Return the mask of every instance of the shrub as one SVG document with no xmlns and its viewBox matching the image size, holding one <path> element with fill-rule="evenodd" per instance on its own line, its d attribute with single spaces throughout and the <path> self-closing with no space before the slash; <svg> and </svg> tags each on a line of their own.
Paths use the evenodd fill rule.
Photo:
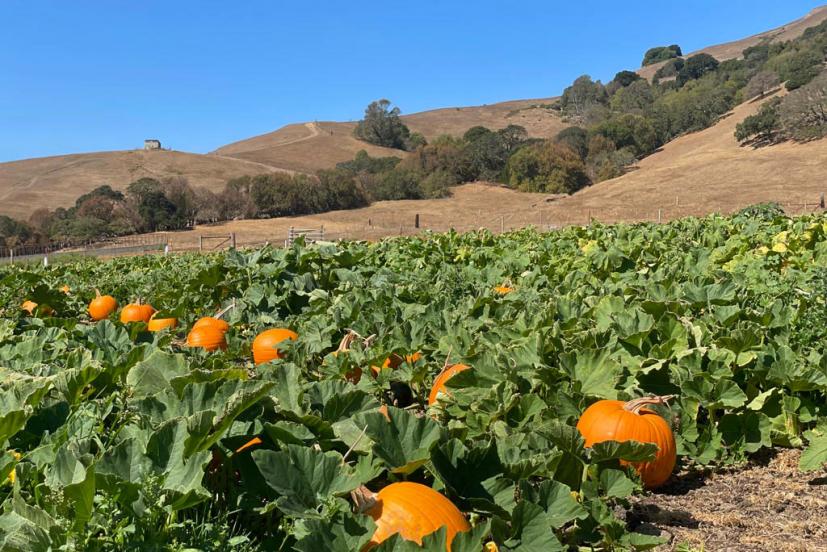
<svg viewBox="0 0 827 552">
<path fill-rule="evenodd" d="M 589 137 L 587 131 L 580 127 L 568 127 L 558 133 L 554 140 L 568 147 L 578 154 L 581 159 L 586 159 L 589 149 Z"/>
<path fill-rule="evenodd" d="M 821 138 L 827 135 L 827 70 L 805 86 L 791 92 L 782 100 L 780 108 L 780 119 L 785 132 L 792 138 L 799 141 L 804 141 Z"/>
<path fill-rule="evenodd" d="M 771 90 L 777 87 L 780 83 L 779 77 L 774 71 L 768 70 L 764 70 L 755 74 L 748 82 L 744 90 L 744 98 L 749 99 L 757 97 L 762 98 Z"/>
<path fill-rule="evenodd" d="M 361 173 L 375 174 L 390 170 L 397 166 L 402 159 L 393 156 L 381 157 L 372 157 L 364 150 L 360 150 L 355 156 L 353 160 L 339 163 L 336 166 L 337 169 L 342 169 L 347 171 L 354 175 Z"/>
<path fill-rule="evenodd" d="M 704 75 L 714 70 L 718 67 L 719 63 L 713 56 L 705 53 L 701 53 L 690 57 L 686 60 L 682 69 L 678 72 L 677 79 L 679 86 L 683 86 L 687 82 L 691 80 L 695 80 L 700 78 Z"/>
<path fill-rule="evenodd" d="M 681 48 L 677 45 L 666 46 L 654 47 L 647 50 L 642 61 L 642 67 L 663 61 L 682 56 Z"/>
<path fill-rule="evenodd" d="M 757 113 L 746 118 L 740 123 L 736 125 L 735 138 L 740 142 L 754 141 L 756 143 L 771 143 L 776 139 L 781 127 L 779 109 L 781 102 L 781 98 L 775 98 L 763 104 Z"/>
<path fill-rule="evenodd" d="M 685 64 L 684 60 L 681 58 L 676 58 L 667 62 L 658 69 L 654 75 L 653 80 L 655 83 L 665 78 L 676 77 L 683 68 Z"/>
<path fill-rule="evenodd" d="M 573 193 L 589 184 L 589 180 L 585 170 L 585 166 L 578 154 L 566 146 L 553 142 L 544 142 L 523 147 L 514 154 L 509 160 L 507 170 L 509 186 L 525 191 L 534 192 Z"/>
<path fill-rule="evenodd" d="M 594 81 L 587 75 L 583 75 L 575 80 L 573 84 L 565 89 L 560 100 L 561 109 L 565 115 L 580 121 L 586 120 L 589 113 L 597 106 L 605 105 L 608 100 L 608 96 L 604 86 L 598 81 Z"/>
</svg>

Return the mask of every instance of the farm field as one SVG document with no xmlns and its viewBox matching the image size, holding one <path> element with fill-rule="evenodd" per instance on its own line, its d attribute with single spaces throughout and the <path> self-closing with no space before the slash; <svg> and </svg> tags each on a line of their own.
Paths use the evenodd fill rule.
<svg viewBox="0 0 827 552">
<path fill-rule="evenodd" d="M 533 230 L 429 234 L 377 241 L 271 248 L 0 268 L 0 481 L 0 550 L 209 550 L 386 551 L 713 550 L 826 550 L 827 539 L 827 215 L 788 217 L 772 206 L 755 206 L 729 216 L 679 219 L 665 224 L 590 225 L 541 234 Z M 140 301 L 158 309 L 152 321 L 122 322 L 124 314 L 145 320 L 150 314 Z M 262 332 L 279 328 L 296 332 L 295 341 L 282 332 L 265 343 Z M 117 300 L 118 308 L 96 299 L 96 290 Z M 172 317 L 177 327 L 154 330 Z"/>
</svg>

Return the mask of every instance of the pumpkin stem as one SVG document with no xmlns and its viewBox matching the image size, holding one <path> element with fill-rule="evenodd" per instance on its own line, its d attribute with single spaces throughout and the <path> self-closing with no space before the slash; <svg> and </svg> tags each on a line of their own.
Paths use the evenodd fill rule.
<svg viewBox="0 0 827 552">
<path fill-rule="evenodd" d="M 668 401 L 675 398 L 677 395 L 668 395 L 664 396 L 657 396 L 643 397 L 631 400 L 627 402 L 623 405 L 624 410 L 637 414 L 639 414 L 641 409 L 650 405 L 664 405 L 668 406 Z"/>
<path fill-rule="evenodd" d="M 365 435 L 368 428 L 366 424 L 365 426 L 360 434 L 354 442 L 349 448 L 346 452 L 341 461 L 341 466 L 345 466 L 347 458 L 352 452 L 361 440 Z"/>
<path fill-rule="evenodd" d="M 357 338 L 362 338 L 356 331 L 349 329 L 345 335 L 342 339 L 337 349 L 337 352 L 344 352 L 349 350 L 350 346 Z"/>
<path fill-rule="evenodd" d="M 350 493 L 358 512 L 363 513 L 372 508 L 377 502 L 377 494 L 373 492 L 363 485 L 361 485 Z"/>
<path fill-rule="evenodd" d="M 452 351 L 452 347 L 450 347 L 448 352 L 443 366 L 440 372 L 437 376 L 437 378 L 440 376 L 451 367 L 450 360 L 450 355 Z"/>
<path fill-rule="evenodd" d="M 96 298 L 100 298 L 101 296 L 99 289 L 95 288 Z"/>
<path fill-rule="evenodd" d="M 215 316 L 216 319 L 220 319 L 228 312 L 236 308 L 236 302 L 235 298 L 234 298 L 231 304 L 226 307 L 218 312 Z"/>
</svg>

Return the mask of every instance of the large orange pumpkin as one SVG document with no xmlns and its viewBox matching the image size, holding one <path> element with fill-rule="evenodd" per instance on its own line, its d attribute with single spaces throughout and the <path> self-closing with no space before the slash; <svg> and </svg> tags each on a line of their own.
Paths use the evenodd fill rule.
<svg viewBox="0 0 827 552">
<path fill-rule="evenodd" d="M 135 322 L 143 322 L 147 323 L 155 312 L 155 310 L 151 305 L 143 303 L 139 299 L 134 303 L 128 304 L 121 310 L 120 317 L 120 321 L 125 324 Z"/>
<path fill-rule="evenodd" d="M 178 318 L 156 318 L 154 314 L 153 315 L 147 324 L 147 329 L 151 332 L 157 332 L 166 329 L 173 329 L 177 327 Z"/>
<path fill-rule="evenodd" d="M 398 532 L 404 539 L 421 544 L 422 538 L 445 526 L 447 530 L 447 543 L 446 550 L 450 552 L 453 539 L 458 532 L 470 531 L 470 526 L 460 510 L 448 499 L 440 493 L 422 484 L 410 482 L 401 482 L 388 485 L 376 494 L 363 486 L 351 494 L 359 510 L 372 517 L 377 526 L 374 535 L 364 550 L 369 550 Z"/>
<path fill-rule="evenodd" d="M 256 365 L 268 362 L 275 359 L 282 358 L 281 352 L 277 349 L 277 345 L 282 342 L 289 339 L 295 341 L 299 336 L 291 330 L 283 328 L 275 328 L 261 332 L 254 340 L 252 345 L 254 361 Z"/>
<path fill-rule="evenodd" d="M 99 321 L 108 318 L 117 308 L 117 302 L 111 295 L 101 295 L 99 290 L 95 289 L 96 297 L 89 303 L 88 310 L 91 317 L 94 321 Z"/>
<path fill-rule="evenodd" d="M 188 333 L 186 342 L 187 346 L 195 348 L 202 348 L 208 351 L 214 351 L 218 349 L 226 350 L 227 346 L 224 332 L 212 327 L 202 327 L 198 328 L 194 328 Z"/>
<path fill-rule="evenodd" d="M 452 376 L 458 373 L 469 369 L 470 367 L 464 364 L 454 364 L 449 366 L 448 366 L 436 377 L 429 396 L 428 402 L 429 406 L 434 404 L 437 402 L 439 394 L 442 393 L 448 394 L 445 384 Z"/>
<path fill-rule="evenodd" d="M 225 333 L 230 330 L 230 325 L 222 319 L 214 317 L 202 317 L 193 325 L 192 329 L 207 327 L 215 329 Z"/>
<path fill-rule="evenodd" d="M 640 475 L 645 487 L 650 489 L 658 487 L 667 481 L 676 463 L 676 444 L 670 424 L 656 412 L 645 407 L 649 405 L 664 404 L 672 397 L 645 397 L 626 402 L 615 400 L 601 400 L 588 407 L 581 416 L 576 426 L 586 441 L 586 446 L 590 447 L 594 444 L 609 440 L 621 442 L 633 440 L 639 442 L 656 444 L 659 448 L 654 461 L 631 463 Z"/>
</svg>

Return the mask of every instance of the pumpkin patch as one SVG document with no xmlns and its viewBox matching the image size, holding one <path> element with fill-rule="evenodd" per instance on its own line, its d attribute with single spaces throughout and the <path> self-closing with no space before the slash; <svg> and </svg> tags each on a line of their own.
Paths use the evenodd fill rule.
<svg viewBox="0 0 827 552">
<path fill-rule="evenodd" d="M 758 209 L 728 216 L 683 219 L 665 224 L 593 225 L 553 230 L 427 234 L 375 242 L 295 243 L 292 247 L 76 261 L 40 266 L 0 266 L 0 442 L 0 542 L 20 549 L 127 548 L 314 551 L 415 550 L 443 551 L 648 550 L 682 546 L 670 533 L 653 531 L 651 503 L 679 506 L 699 492 L 710 494 L 722 473 L 776 473 L 755 460 L 776 456 L 800 478 L 796 497 L 771 504 L 817 504 L 825 466 L 827 302 L 827 223 L 824 215 L 789 217 Z M 801 541 L 817 550 L 820 528 L 795 517 Z M 749 505 L 718 495 L 714 504 L 734 512 Z M 743 514 L 735 533 L 754 540 Z M 137 294 L 149 298 L 159 311 L 137 299 L 118 309 Z M 696 499 L 695 520 L 708 513 Z M 45 316 L 49 304 L 59 316 Z"/>
</svg>

